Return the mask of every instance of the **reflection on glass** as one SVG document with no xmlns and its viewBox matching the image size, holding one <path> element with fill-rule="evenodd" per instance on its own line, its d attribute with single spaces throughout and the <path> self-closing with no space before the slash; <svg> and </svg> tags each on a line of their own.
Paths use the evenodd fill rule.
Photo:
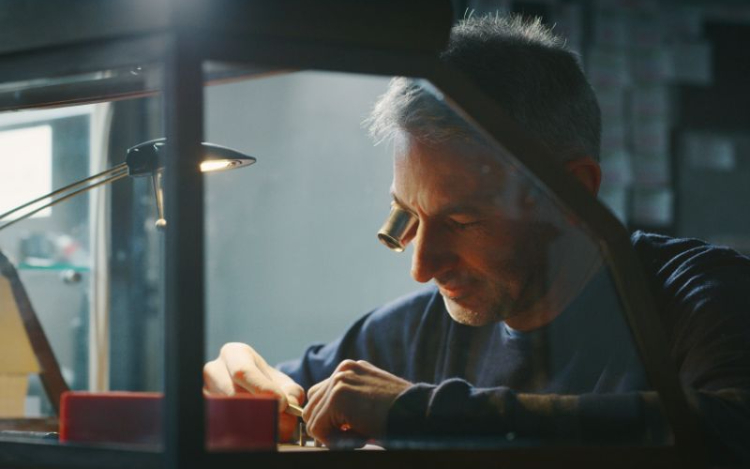
<svg viewBox="0 0 750 469">
<path fill-rule="evenodd" d="M 233 146 L 253 145 L 252 152 L 268 156 L 249 178 L 207 183 L 209 347 L 206 389 L 215 394 L 234 394 L 238 388 L 254 392 L 262 379 L 271 381 L 290 403 L 306 407 L 302 418 L 285 411 L 279 414 L 281 449 L 292 443 L 336 448 L 365 445 L 392 448 L 485 447 L 552 444 L 664 444 L 671 441 L 656 398 L 644 411 L 641 394 L 651 392 L 599 243 L 508 154 L 467 123 L 420 80 L 377 81 L 362 77 L 307 73 L 207 88 L 208 139 L 218 135 Z M 341 123 L 363 115 L 386 89 L 376 109 L 398 92 L 409 96 L 409 103 L 444 113 L 458 139 L 429 141 L 425 127 L 381 129 L 382 121 L 397 122 L 395 115 L 419 115 L 415 109 L 400 109 L 369 119 L 379 138 L 391 131 L 390 144 L 374 147 L 362 158 L 361 129 L 342 136 Z M 276 111 L 258 107 L 257 115 L 241 103 L 280 99 L 292 89 L 314 101 L 291 102 Z M 392 213 L 378 234 L 396 251 L 411 250 L 411 258 L 392 257 L 372 239 L 388 204 L 389 185 Z M 326 99 L 344 87 L 360 98 L 357 107 Z M 249 364 L 260 369 L 239 379 L 234 368 Z M 403 276 L 410 271 L 414 281 L 431 285 L 408 294 L 414 287 Z M 294 356 L 297 349 L 302 357 L 273 368 L 267 365 Z M 335 409 L 337 388 L 351 392 Z M 346 416 L 335 425 L 323 423 L 327 415 Z M 336 237 L 315 236 L 336 227 Z M 580 162 L 582 175 L 596 162 Z M 384 391 L 380 403 L 371 383 Z M 378 411 L 366 411 L 360 406 L 379 406 Z M 364 317 L 356 314 L 377 307 Z M 615 420 L 607 412 L 620 413 Z"/>
<path fill-rule="evenodd" d="M 650 389 L 598 243 L 581 229 L 581 225 L 505 152 L 484 138 L 419 81 L 396 79 L 376 107 L 371 126 L 380 135 L 390 131 L 394 149 L 393 204 L 418 220 L 400 242 L 412 244 L 412 277 L 436 286 L 378 310 L 346 333 L 367 345 L 338 345 L 348 349 L 341 355 L 366 360 L 373 365 L 349 364 L 319 371 L 334 373 L 326 382 L 348 384 L 347 372 L 365 376 L 377 373 L 371 366 L 384 369 L 416 385 L 406 387 L 389 408 L 383 443 L 389 447 L 484 447 L 525 444 L 643 444 L 666 443 L 667 433 L 640 425 L 644 417 L 637 392 Z M 312 356 L 308 355 L 299 363 L 281 367 L 296 379 L 306 380 Z M 585 169 L 597 165 L 593 160 L 573 160 L 580 170 L 576 175 L 595 192 L 596 188 Z M 608 429 L 592 424 L 609 412 L 621 412 L 619 423 Z M 378 345 L 391 330 L 415 332 L 401 340 L 389 339 L 387 349 Z M 429 117 L 398 120 L 400 116 L 419 116 L 430 110 Z M 324 391 L 312 387 L 311 400 Z M 646 410 L 659 417 L 659 405 Z M 330 397 L 336 384 L 327 384 Z M 440 139 L 450 131 L 453 139 Z"/>
<path fill-rule="evenodd" d="M 619 444 L 664 443 L 664 433 L 649 441 L 654 432 L 637 426 L 643 417 L 634 391 L 645 391 L 649 388 L 608 270 L 597 245 L 572 217 L 500 149 L 486 141 L 450 142 L 436 146 L 406 134 L 397 134 L 392 192 L 394 203 L 418 217 L 418 224 L 403 240 L 412 243 L 412 274 L 418 281 L 434 283 L 436 287 L 373 314 L 371 320 L 387 330 L 414 330 L 417 334 L 382 353 L 375 344 L 361 358 L 389 364 L 406 351 L 415 357 L 388 370 L 410 381 L 425 383 L 408 388 L 390 408 L 385 440 L 389 447 L 477 447 L 528 444 Z M 586 421 L 609 407 L 625 414 L 611 433 Z M 409 94 L 423 93 L 423 99 L 437 99 L 413 83 Z M 364 338 L 373 334 L 365 324 L 359 332 Z M 292 364 L 288 369 L 296 377 L 299 373 Z M 610 402 L 598 397 L 607 394 Z"/>
<path fill-rule="evenodd" d="M 72 398 L 90 399 L 88 403 L 116 396 L 109 390 L 159 392 L 162 384 L 160 308 L 161 258 L 161 236 L 154 228 L 156 212 L 151 186 L 146 180 L 131 179 L 80 193 L 1 230 L 0 245 L 4 258 L 1 281 L 3 306 L 0 320 L 5 324 L 10 310 L 23 320 L 24 328 L 2 328 L 3 333 L 13 333 L 13 341 L 0 340 L 5 346 L 26 339 L 37 367 L 24 370 L 21 400 L 11 412 L 0 404 L 0 438 L 39 438 L 57 440 L 59 431 L 72 429 L 70 418 L 84 414 L 112 418 L 111 412 L 68 412 L 64 422 L 58 420 L 65 390 L 92 392 L 96 395 L 71 394 Z M 162 136 L 159 98 L 145 98 L 98 104 L 0 114 L 0 172 L 4 188 L 14 191 L 2 200 L 8 204 L 2 212 L 124 162 L 127 149 L 140 142 Z M 89 76 L 56 84 L 85 97 Z M 127 443 L 101 431 L 96 439 L 67 438 L 71 442 Z M 23 88 L 43 92 L 45 100 L 60 95 L 49 83 L 41 82 Z M 150 412 L 147 429 L 161 426 L 158 413 Z M 0 401 L 4 402 L 10 389 L 4 381 L 0 389 Z M 20 356 L 17 350 L 2 354 L 18 364 Z M 27 210 L 33 210 L 54 199 L 44 199 Z M 32 432 L 18 435 L 19 430 Z"/>
<path fill-rule="evenodd" d="M 640 297 L 622 298 L 633 279 L 613 270 L 612 253 L 624 257 L 584 228 L 592 220 L 581 220 L 540 184 L 503 145 L 463 118 L 450 99 L 424 79 L 400 77 L 388 82 L 379 78 L 319 73 L 299 73 L 217 86 L 206 91 L 207 135 L 268 157 L 251 178 L 208 185 L 205 198 L 209 327 L 205 388 L 210 394 L 231 396 L 269 392 L 278 398 L 280 441 L 305 443 L 305 433 L 330 449 L 375 444 L 388 448 L 483 448 L 556 445 L 670 445 L 685 432 L 662 416 L 662 404 L 682 393 L 659 396 L 645 373 L 645 362 L 654 380 L 670 374 L 661 357 L 639 354 L 623 308 L 640 302 Z M 653 324 L 663 322 L 668 335 L 659 338 L 653 329 L 636 331 L 644 351 L 662 344 L 678 365 L 686 392 L 696 398 L 683 413 L 701 412 L 715 444 L 739 448 L 748 419 L 714 411 L 737 406 L 747 415 L 747 321 L 732 313 L 747 286 L 732 285 L 732 271 L 746 276 L 747 261 L 739 255 L 695 241 L 634 232 L 631 241 L 644 271 L 633 270 L 658 299 Z M 469 18 L 454 28 L 449 46 L 439 59 L 471 80 L 515 122 L 516 127 L 548 150 L 551 165 L 566 173 L 594 198 L 600 187 L 601 118 L 598 103 L 576 57 L 541 22 L 495 16 Z M 358 123 L 369 113 L 367 124 L 378 146 L 370 146 Z M 374 232 L 393 251 L 409 251 L 409 256 L 391 256 L 375 242 Z M 722 335 L 694 331 L 693 320 Z M 650 312 L 630 310 L 628 317 L 644 319 Z M 713 271 L 725 256 L 730 266 Z M 301 418 L 288 410 L 303 406 Z"/>
</svg>

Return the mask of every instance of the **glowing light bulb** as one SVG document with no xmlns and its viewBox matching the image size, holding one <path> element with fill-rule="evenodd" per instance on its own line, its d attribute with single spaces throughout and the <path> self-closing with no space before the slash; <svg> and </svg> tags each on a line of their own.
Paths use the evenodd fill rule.
<svg viewBox="0 0 750 469">
<path fill-rule="evenodd" d="M 200 164 L 200 168 L 201 172 L 207 172 L 218 171 L 226 169 L 234 165 L 233 160 L 212 160 L 208 161 L 205 161 Z"/>
</svg>

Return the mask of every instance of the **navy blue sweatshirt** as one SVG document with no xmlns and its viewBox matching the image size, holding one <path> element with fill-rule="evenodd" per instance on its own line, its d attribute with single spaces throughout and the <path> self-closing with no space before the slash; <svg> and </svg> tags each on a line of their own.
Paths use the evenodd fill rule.
<svg viewBox="0 0 750 469">
<path fill-rule="evenodd" d="M 279 366 L 305 389 L 329 376 L 343 359 L 366 360 L 415 384 L 397 398 L 389 413 L 387 439 L 391 446 L 447 442 L 500 444 L 515 439 L 638 444 L 662 443 L 669 433 L 660 414 L 657 394 L 651 392 L 609 275 L 603 270 L 591 280 L 582 293 L 551 324 L 525 334 L 510 330 L 503 322 L 482 327 L 465 326 L 452 321 L 437 290 L 432 286 L 368 313 L 351 326 L 341 338 L 329 344 L 310 346 L 301 359 Z M 702 421 L 714 453 L 750 461 L 750 451 L 745 445 L 750 436 L 750 260 L 729 249 L 710 246 L 699 241 L 636 233 L 632 239 L 655 297 L 667 337 L 668 348 Z"/>
</svg>

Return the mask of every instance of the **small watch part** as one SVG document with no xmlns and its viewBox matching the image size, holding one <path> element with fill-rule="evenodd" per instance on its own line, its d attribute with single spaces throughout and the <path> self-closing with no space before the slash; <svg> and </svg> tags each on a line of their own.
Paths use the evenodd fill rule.
<svg viewBox="0 0 750 469">
<path fill-rule="evenodd" d="M 299 439 L 298 444 L 301 448 L 302 447 L 306 446 L 307 436 L 305 423 L 301 421 L 300 420 L 298 429 Z"/>
</svg>

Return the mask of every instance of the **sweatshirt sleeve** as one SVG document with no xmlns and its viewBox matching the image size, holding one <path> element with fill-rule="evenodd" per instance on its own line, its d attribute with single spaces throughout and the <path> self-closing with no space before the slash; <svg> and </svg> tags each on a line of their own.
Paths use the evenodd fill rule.
<svg viewBox="0 0 750 469">
<path fill-rule="evenodd" d="M 516 440 L 530 442 L 581 445 L 617 444 L 622 445 L 658 445 L 671 443 L 671 431 L 661 412 L 657 392 L 569 395 L 517 393 L 506 387 L 476 388 L 461 379 L 452 379 L 438 385 L 416 384 L 401 394 L 394 403 L 388 415 L 386 445 L 396 448 L 422 447 L 426 444 L 438 444 L 455 447 L 498 446 L 512 444 Z M 747 414 L 750 396 L 746 391 L 733 389 L 716 392 L 690 392 L 690 401 L 702 422 L 703 432 L 712 462 L 724 464 L 750 461 L 750 451 L 745 443 L 750 431 Z"/>
<path fill-rule="evenodd" d="M 329 377 L 340 362 L 346 359 L 365 360 L 371 360 L 374 353 L 365 345 L 367 332 L 366 324 L 370 315 L 368 314 L 361 318 L 350 327 L 343 336 L 327 344 L 316 344 L 308 347 L 302 356 L 298 359 L 281 363 L 276 368 L 288 375 L 306 390 L 315 384 Z"/>
<path fill-rule="evenodd" d="M 429 337 L 432 342 L 439 340 L 437 331 L 433 324 L 436 319 L 444 316 L 435 305 L 436 289 L 428 288 L 400 298 L 366 314 L 349 327 L 341 337 L 325 345 L 319 344 L 308 347 L 301 358 L 279 364 L 277 367 L 306 389 L 330 376 L 338 365 L 345 359 L 365 360 L 378 367 L 410 381 L 416 381 L 421 378 L 412 372 L 413 359 L 412 350 L 426 348 L 414 342 L 418 329 L 423 328 L 430 329 L 436 337 Z"/>
<path fill-rule="evenodd" d="M 712 246 L 695 239 L 679 239 L 636 233 L 633 239 L 635 247 L 644 263 L 647 272 L 652 272 L 651 283 L 667 336 L 670 353 L 678 369 L 680 380 L 691 396 L 706 433 L 712 455 L 727 454 L 748 464 L 750 460 L 750 449 L 746 443 L 750 438 L 750 294 L 750 259 L 728 248 Z"/>
<path fill-rule="evenodd" d="M 665 440 L 667 433 L 658 415 L 658 404 L 653 393 L 589 394 L 577 396 L 517 393 L 506 387 L 488 388 L 476 388 L 461 379 L 451 379 L 438 385 L 416 384 L 400 395 L 394 403 L 388 416 L 387 439 L 390 446 L 408 445 L 427 441 L 461 445 L 467 443 L 494 446 L 505 444 L 517 439 L 561 443 L 604 443 L 608 441 L 620 444 L 644 444 L 656 439 Z"/>
</svg>

